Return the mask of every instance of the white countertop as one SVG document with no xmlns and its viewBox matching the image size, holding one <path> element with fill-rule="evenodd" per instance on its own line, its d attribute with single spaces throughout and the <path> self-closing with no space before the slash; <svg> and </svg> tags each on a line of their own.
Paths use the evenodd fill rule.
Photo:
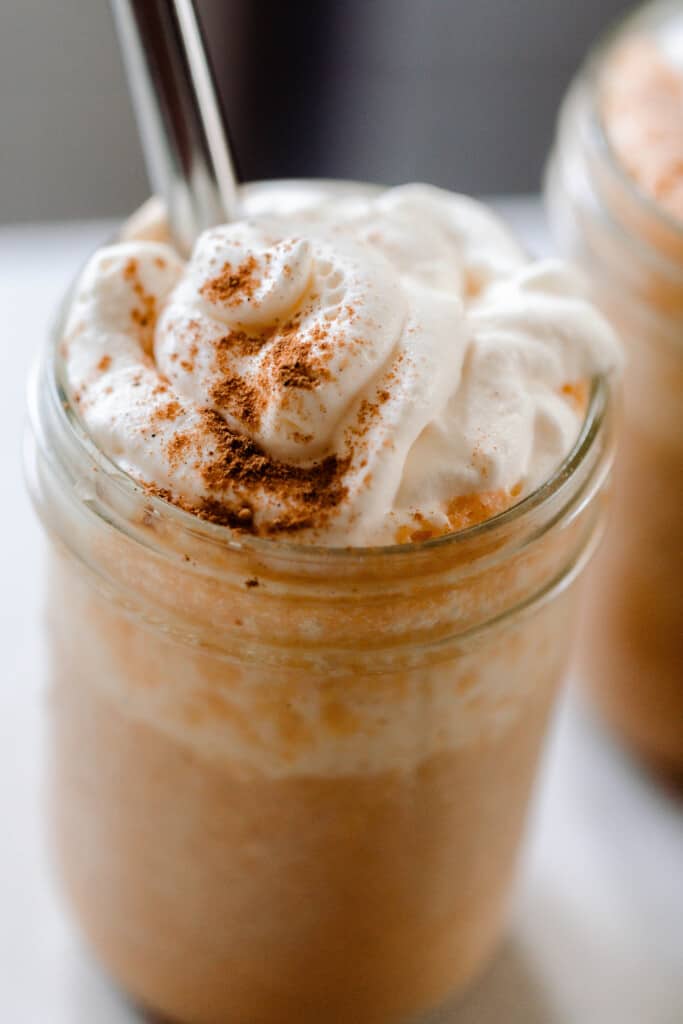
<svg viewBox="0 0 683 1024">
<path fill-rule="evenodd" d="M 654 787 L 586 717 L 571 698 L 563 702 L 553 731 L 521 871 L 510 932 L 490 970 L 460 1006 L 439 1018 L 439 1024 L 649 1024 L 683 1023 L 683 804 Z M 42 756 L 41 538 L 21 480 L 20 451 L 26 370 L 62 291 L 90 250 L 112 227 L 107 222 L 0 227 L 0 465 L 6 482 L 1 505 L 0 648 L 7 652 L 0 701 L 0 1024 L 134 1024 L 140 1020 L 103 978 L 80 945 L 51 882 L 43 844 L 40 803 Z M 501 201 L 505 213 L 536 252 L 548 248 L 538 205 L 532 200 Z"/>
</svg>

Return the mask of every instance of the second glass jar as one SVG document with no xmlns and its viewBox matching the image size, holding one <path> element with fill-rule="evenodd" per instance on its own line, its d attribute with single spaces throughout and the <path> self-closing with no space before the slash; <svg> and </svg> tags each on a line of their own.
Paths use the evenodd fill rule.
<svg viewBox="0 0 683 1024">
<path fill-rule="evenodd" d="M 562 249 L 586 270 L 596 298 L 626 343 L 628 362 L 619 451 L 616 462 L 611 520 L 606 541 L 592 569 L 581 649 L 583 675 L 595 704 L 620 737 L 657 769 L 683 783 L 683 418 L 683 227 L 632 183 L 610 147 L 601 115 L 601 81 L 608 61 L 618 45 L 630 36 L 658 37 L 675 15 L 683 25 L 683 5 L 669 1 L 644 8 L 592 55 L 572 86 L 562 108 L 556 143 L 547 171 L 546 196 L 551 223 Z"/>
</svg>

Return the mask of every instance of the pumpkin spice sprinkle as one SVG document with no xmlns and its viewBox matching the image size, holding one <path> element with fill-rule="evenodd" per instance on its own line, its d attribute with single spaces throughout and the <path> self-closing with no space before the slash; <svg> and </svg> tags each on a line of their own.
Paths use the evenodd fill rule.
<svg viewBox="0 0 683 1024">
<path fill-rule="evenodd" d="M 615 367 L 620 359 L 610 330 L 586 302 L 572 275 L 556 262 L 531 263 L 495 217 L 475 201 L 425 186 L 406 186 L 350 203 L 324 196 L 291 214 L 274 208 L 202 234 L 187 264 L 163 241 L 127 241 L 96 253 L 80 280 L 67 326 L 64 356 L 71 399 L 86 396 L 78 409 L 93 439 L 149 492 L 203 519 L 242 532 L 344 546 L 420 541 L 494 515 L 548 478 L 576 439 L 586 406 L 575 400 L 592 376 Z"/>
<path fill-rule="evenodd" d="M 259 265 L 254 255 L 250 254 L 235 269 L 228 260 L 224 263 L 220 273 L 206 282 L 200 289 L 200 293 L 212 301 L 234 306 L 244 299 L 251 300 L 256 290 Z M 270 260 L 270 253 L 264 253 L 264 262 L 267 266 Z"/>
</svg>

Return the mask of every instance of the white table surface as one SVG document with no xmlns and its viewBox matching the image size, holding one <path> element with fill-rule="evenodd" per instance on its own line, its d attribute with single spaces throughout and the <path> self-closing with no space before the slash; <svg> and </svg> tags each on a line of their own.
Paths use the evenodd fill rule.
<svg viewBox="0 0 683 1024">
<path fill-rule="evenodd" d="M 683 804 L 654 786 L 607 740 L 571 699 L 563 701 L 551 737 L 522 864 L 510 932 L 490 970 L 463 1003 L 438 1020 L 452 1024 L 683 1024 Z M 26 371 L 61 292 L 94 245 L 108 234 L 110 223 L 0 227 L 0 466 L 4 483 L 0 508 L 0 535 L 3 539 L 0 581 L 0 649 L 5 649 L 5 677 L 0 688 L 0 1024 L 134 1024 L 140 1020 L 108 984 L 83 949 L 52 885 L 44 848 L 40 802 L 43 736 L 42 652 L 40 622 L 42 541 L 22 485 L 20 455 Z M 501 201 L 504 212 L 536 252 L 549 248 L 538 206 L 533 200 Z"/>
</svg>

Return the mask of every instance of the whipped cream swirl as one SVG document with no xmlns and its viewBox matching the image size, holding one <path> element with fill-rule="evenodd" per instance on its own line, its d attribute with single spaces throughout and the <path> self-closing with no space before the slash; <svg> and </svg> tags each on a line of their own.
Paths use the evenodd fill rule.
<svg viewBox="0 0 683 1024">
<path fill-rule="evenodd" d="M 572 273 L 555 260 L 531 263 L 492 212 L 471 199 L 426 186 L 406 186 L 371 195 L 312 187 L 305 189 L 250 188 L 245 197 L 245 219 L 204 233 L 185 264 L 168 243 L 158 222 L 128 230 L 134 237 L 95 253 L 77 285 L 61 346 L 69 391 L 92 438 L 110 458 L 150 490 L 206 518 L 252 532 L 326 544 L 365 545 L 422 539 L 452 530 L 500 511 L 545 481 L 574 444 L 585 410 L 580 393 L 592 375 L 610 372 L 620 364 L 619 348 L 610 328 L 587 301 Z"/>
</svg>

